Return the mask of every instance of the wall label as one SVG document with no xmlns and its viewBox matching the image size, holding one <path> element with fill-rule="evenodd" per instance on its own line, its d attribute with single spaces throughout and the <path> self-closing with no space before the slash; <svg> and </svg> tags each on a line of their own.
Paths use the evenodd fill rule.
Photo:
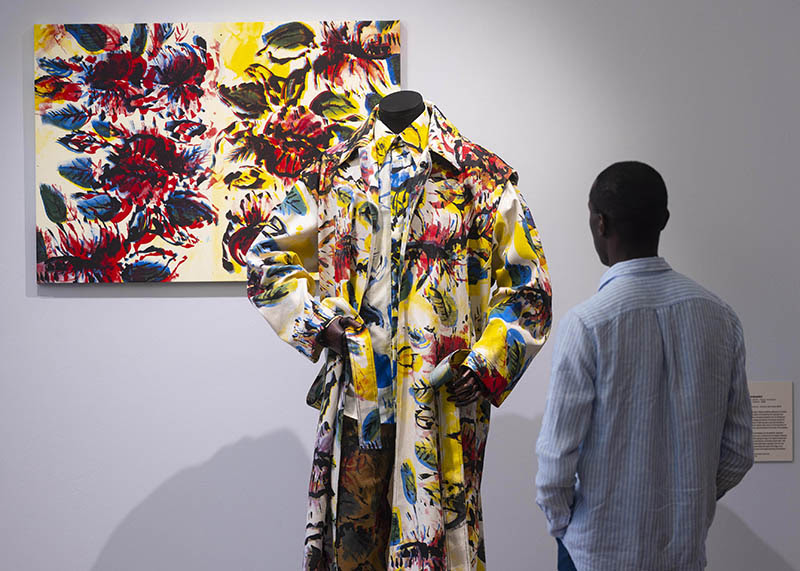
<svg viewBox="0 0 800 571">
<path fill-rule="evenodd" d="M 793 382 L 782 382 L 762 381 L 748 383 L 752 405 L 754 453 L 756 462 L 766 462 L 793 461 Z"/>
</svg>

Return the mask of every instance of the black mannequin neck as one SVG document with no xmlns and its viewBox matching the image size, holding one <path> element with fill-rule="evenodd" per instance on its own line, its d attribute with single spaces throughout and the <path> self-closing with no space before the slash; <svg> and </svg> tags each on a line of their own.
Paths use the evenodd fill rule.
<svg viewBox="0 0 800 571">
<path fill-rule="evenodd" d="M 379 103 L 378 117 L 391 131 L 397 134 L 401 132 L 426 110 L 422 95 L 414 91 L 397 91 L 381 99 Z"/>
</svg>

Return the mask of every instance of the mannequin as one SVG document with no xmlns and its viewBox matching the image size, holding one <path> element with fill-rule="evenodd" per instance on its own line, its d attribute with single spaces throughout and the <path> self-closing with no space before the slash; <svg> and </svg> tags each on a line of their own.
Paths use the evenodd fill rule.
<svg viewBox="0 0 800 571">
<path fill-rule="evenodd" d="M 418 92 L 407 90 L 401 90 L 393 93 L 381 99 L 378 110 L 378 118 L 383 123 L 395 134 L 399 134 L 424 112 L 426 108 L 422 95 Z M 462 366 L 457 373 L 446 383 L 450 393 L 448 400 L 455 402 L 459 406 L 465 406 L 476 401 L 482 396 L 487 396 L 488 392 L 485 386 L 474 371 L 466 366 Z M 322 331 L 317 339 L 321 345 L 330 349 L 335 353 L 341 355 L 346 354 L 346 345 L 345 330 L 349 328 L 359 332 L 364 326 L 351 317 L 336 317 Z"/>
<path fill-rule="evenodd" d="M 376 569 L 485 569 L 480 485 L 491 407 L 502 404 L 544 342 L 551 326 L 549 277 L 538 234 L 529 211 L 516 187 L 516 172 L 500 158 L 464 137 L 433 104 L 422 102 L 419 93 L 400 92 L 377 104 L 356 135 L 322 156 L 318 169 L 292 188 L 309 207 L 299 209 L 294 195 L 272 211 L 277 224 L 267 226 L 248 251 L 248 296 L 281 339 L 314 362 L 325 352 L 325 362 L 306 401 L 319 410 L 308 498 L 304 559 L 305 571 Z M 478 307 L 485 315 L 475 320 Z M 316 234 L 316 258 L 312 253 Z"/>
</svg>

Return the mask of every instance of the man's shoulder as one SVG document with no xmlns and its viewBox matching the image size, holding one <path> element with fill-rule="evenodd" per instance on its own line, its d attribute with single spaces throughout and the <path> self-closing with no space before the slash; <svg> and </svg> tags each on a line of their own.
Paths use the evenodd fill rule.
<svg viewBox="0 0 800 571">
<path fill-rule="evenodd" d="M 683 302 L 698 301 L 714 307 L 719 311 L 726 314 L 733 320 L 738 322 L 738 317 L 730 305 L 719 296 L 694 280 L 683 274 L 671 269 L 668 273 L 668 279 L 671 280 L 670 285 L 674 290 L 672 293 L 676 302 Z"/>
<path fill-rule="evenodd" d="M 592 296 L 570 310 L 574 318 L 578 318 L 589 328 L 631 312 L 650 309 L 656 309 L 685 304 L 699 304 L 704 305 L 727 316 L 733 322 L 738 323 L 738 318 L 732 308 L 717 295 L 687 276 L 671 269 L 651 276 L 623 276 L 608 283 Z"/>
</svg>

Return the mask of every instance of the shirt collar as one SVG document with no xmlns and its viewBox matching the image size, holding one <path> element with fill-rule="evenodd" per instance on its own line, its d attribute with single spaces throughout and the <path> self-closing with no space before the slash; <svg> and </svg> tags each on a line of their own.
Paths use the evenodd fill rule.
<svg viewBox="0 0 800 571">
<path fill-rule="evenodd" d="M 607 285 L 611 281 L 620 276 L 637 274 L 661 272 L 671 270 L 670 265 L 661 257 L 647 257 L 643 258 L 637 258 L 616 263 L 603 274 L 599 284 L 598 291 Z"/>
<path fill-rule="evenodd" d="M 427 145 L 431 152 L 438 155 L 459 171 L 461 170 L 461 163 L 458 156 L 461 148 L 461 137 L 454 125 L 448 121 L 437 107 L 429 102 L 426 102 L 426 111 L 422 115 L 428 126 Z M 351 138 L 339 146 L 337 164 L 341 165 L 349 159 L 356 150 L 364 147 L 374 140 L 378 124 L 391 133 L 377 118 L 378 112 L 378 105 L 372 111 L 367 119 Z M 409 143 L 407 138 L 402 139 Z"/>
</svg>

